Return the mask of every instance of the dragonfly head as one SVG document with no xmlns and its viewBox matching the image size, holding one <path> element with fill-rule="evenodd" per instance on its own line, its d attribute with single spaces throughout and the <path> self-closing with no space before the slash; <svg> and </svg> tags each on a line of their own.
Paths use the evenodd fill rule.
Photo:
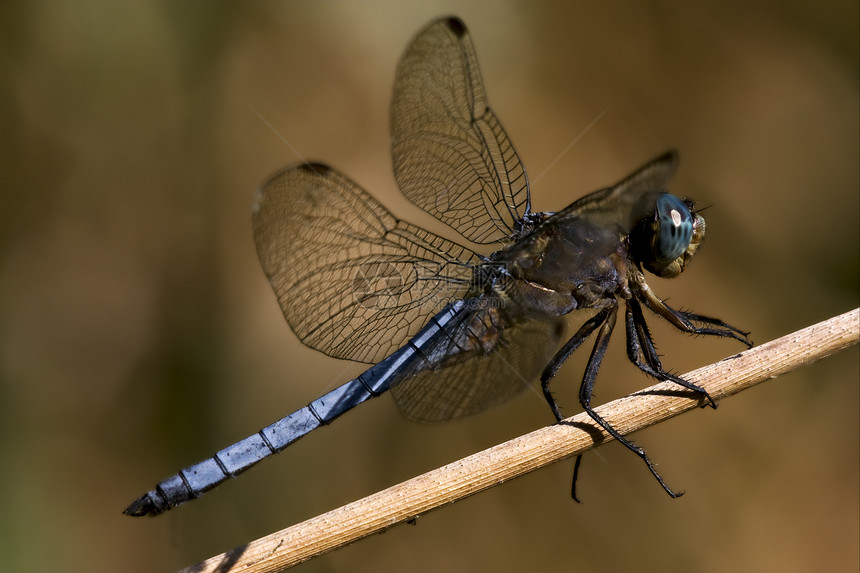
<svg viewBox="0 0 860 573">
<path fill-rule="evenodd" d="M 705 233 L 705 219 L 694 212 L 692 202 L 680 199 L 668 193 L 663 193 L 657 198 L 654 216 L 643 219 L 637 226 L 631 238 L 634 248 L 634 256 L 644 268 L 662 278 L 673 278 L 680 274 L 694 254 Z"/>
</svg>

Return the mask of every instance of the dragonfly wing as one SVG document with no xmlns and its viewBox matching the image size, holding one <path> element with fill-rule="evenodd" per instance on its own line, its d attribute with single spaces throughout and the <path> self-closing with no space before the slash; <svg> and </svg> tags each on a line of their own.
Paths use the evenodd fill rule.
<svg viewBox="0 0 860 573">
<path fill-rule="evenodd" d="M 322 164 L 305 163 L 287 168 L 275 174 L 258 190 L 253 212 L 254 237 L 261 264 L 273 288 L 287 322 L 304 344 L 334 357 L 370 363 L 377 362 L 402 345 L 451 300 L 462 298 L 468 289 L 478 257 L 471 250 L 397 219 L 360 187 L 343 175 Z"/>
<path fill-rule="evenodd" d="M 515 223 L 531 210 L 527 175 L 514 148 L 498 119 L 488 106 L 472 41 L 464 24 L 458 18 L 443 18 L 435 21 L 418 34 L 401 58 L 397 68 L 391 112 L 392 151 L 395 176 L 402 191 L 411 201 L 473 242 L 482 244 L 507 241 L 515 232 Z"/>
<path fill-rule="evenodd" d="M 564 333 L 564 321 L 558 318 L 546 320 L 523 320 L 505 325 L 493 306 L 484 309 L 465 311 L 452 326 L 446 338 L 441 340 L 432 348 L 421 348 L 425 360 L 416 362 L 412 371 L 406 372 L 392 385 L 391 392 L 401 412 L 410 419 L 425 422 L 436 422 L 470 415 L 507 400 L 520 392 L 533 382 L 552 357 Z M 496 299 L 479 297 L 467 301 L 470 307 L 481 306 L 479 301 Z"/>
<path fill-rule="evenodd" d="M 653 160 L 614 186 L 591 193 L 574 202 L 556 215 L 559 220 L 574 218 L 586 220 L 597 228 L 615 229 L 624 236 L 631 231 L 638 221 L 654 212 L 657 197 L 665 191 L 666 184 L 676 169 L 678 160 L 676 152 L 668 152 Z"/>
</svg>

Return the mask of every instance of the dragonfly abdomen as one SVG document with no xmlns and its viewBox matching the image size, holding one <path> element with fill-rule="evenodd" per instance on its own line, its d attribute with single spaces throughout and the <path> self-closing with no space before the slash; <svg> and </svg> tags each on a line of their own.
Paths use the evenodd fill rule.
<svg viewBox="0 0 860 573">
<path fill-rule="evenodd" d="M 407 344 L 356 378 L 327 393 L 309 404 L 240 441 L 220 451 L 208 459 L 188 467 L 161 482 L 130 505 L 123 513 L 133 516 L 157 515 L 200 496 L 225 481 L 237 476 L 262 460 L 281 451 L 310 432 L 329 423 L 347 411 L 388 390 L 390 385 L 409 373 L 415 371 L 415 361 L 425 359 L 423 348 L 439 336 L 444 325 L 463 310 L 463 302 L 459 301 L 450 305 L 430 320 L 426 326 Z"/>
</svg>

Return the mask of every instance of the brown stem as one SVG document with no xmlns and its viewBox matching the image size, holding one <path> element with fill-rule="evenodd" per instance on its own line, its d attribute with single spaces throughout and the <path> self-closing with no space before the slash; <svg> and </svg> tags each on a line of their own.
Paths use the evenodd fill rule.
<svg viewBox="0 0 860 573">
<path fill-rule="evenodd" d="M 186 569 L 182 573 L 222 572 L 271 573 L 279 571 L 464 498 L 531 471 L 580 453 L 610 440 L 609 435 L 582 412 L 566 420 L 564 424 L 545 427 L 434 470 L 364 498 L 264 537 Z M 757 384 L 818 360 L 857 343 L 860 338 L 860 308 L 683 375 L 685 379 L 701 386 L 716 400 L 733 395 Z M 624 436 L 701 406 L 700 399 L 679 394 L 677 384 L 663 382 L 594 409 Z"/>
</svg>

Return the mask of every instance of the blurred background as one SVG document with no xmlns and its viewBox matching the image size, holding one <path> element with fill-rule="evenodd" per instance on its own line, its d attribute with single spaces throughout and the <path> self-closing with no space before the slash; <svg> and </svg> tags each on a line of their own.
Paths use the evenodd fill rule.
<svg viewBox="0 0 860 573">
<path fill-rule="evenodd" d="M 303 158 L 324 160 L 367 188 L 398 216 L 443 232 L 442 226 L 400 197 L 391 172 L 387 112 L 396 62 L 412 36 L 433 17 L 456 12 L 470 27 L 490 99 L 530 173 L 535 210 L 556 211 L 583 194 L 616 181 L 669 147 L 679 150 L 682 164 L 671 189 L 709 207 L 707 241 L 682 278 L 649 283 L 672 303 L 748 328 L 758 344 L 857 307 L 860 240 L 858 2 L 746 2 L 698 2 L 254 2 L 246 3 L 16 2 L 0 6 L 0 512 L 0 571 L 172 571 L 553 421 L 545 403 L 531 392 L 480 416 L 439 425 L 417 425 L 400 416 L 389 396 L 373 401 L 207 496 L 154 520 L 121 516 L 126 505 L 157 482 L 283 416 L 364 370 L 362 365 L 334 360 L 302 346 L 289 330 L 257 261 L 249 221 L 254 189 L 274 170 Z M 301 571 L 517 571 L 559 568 L 587 571 L 858 571 L 858 559 L 858 354 L 857 347 L 730 399 L 638 434 L 668 482 L 688 495 L 672 502 L 635 457 L 614 443 L 585 456 L 578 506 L 568 498 L 572 462 L 560 463 L 302 565 Z M 650 322 L 667 367 L 681 373 L 742 350 L 737 342 L 684 336 L 654 319 Z M 626 359 L 620 330 L 598 380 L 596 403 L 601 403 L 650 384 Z M 571 358 L 555 384 L 567 414 L 578 412 L 576 393 L 587 352 Z M 567 152 L 559 156 L 605 110 L 603 117 Z"/>
</svg>

